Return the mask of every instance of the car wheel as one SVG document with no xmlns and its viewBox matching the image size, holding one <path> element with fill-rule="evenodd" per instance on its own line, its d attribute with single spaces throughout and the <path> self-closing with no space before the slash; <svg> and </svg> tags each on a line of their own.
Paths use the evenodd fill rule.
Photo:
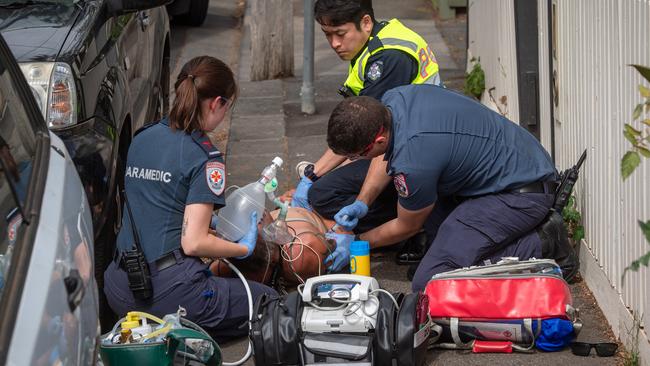
<svg viewBox="0 0 650 366">
<path fill-rule="evenodd" d="M 202 25 L 206 18 L 208 10 L 209 0 L 190 0 L 190 9 L 188 13 L 178 18 L 184 24 L 197 27 Z"/>
<path fill-rule="evenodd" d="M 115 173 L 117 180 L 114 197 L 111 207 L 108 211 L 109 215 L 95 244 L 95 271 L 99 294 L 99 316 L 102 333 L 109 331 L 117 320 L 118 316 L 114 314 L 107 301 L 104 291 L 104 279 L 103 274 L 112 261 L 115 252 L 117 236 L 121 225 L 121 220 L 123 204 L 122 191 L 124 186 L 125 160 L 121 151 L 117 159 L 117 165 Z"/>
</svg>

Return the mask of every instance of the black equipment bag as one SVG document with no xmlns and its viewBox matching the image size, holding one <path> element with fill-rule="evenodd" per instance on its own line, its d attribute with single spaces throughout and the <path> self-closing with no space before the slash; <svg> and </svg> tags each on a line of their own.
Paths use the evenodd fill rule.
<svg viewBox="0 0 650 366">
<path fill-rule="evenodd" d="M 253 344 L 253 354 L 255 365 L 259 366 L 268 365 L 299 365 L 299 327 L 301 315 L 302 299 L 296 291 L 284 297 L 280 297 L 263 294 L 256 301 L 252 320 L 250 338 Z"/>
<path fill-rule="evenodd" d="M 397 318 L 396 326 L 397 364 L 401 366 L 410 365 L 424 365 L 426 357 L 426 353 L 428 345 L 427 339 L 429 338 L 431 326 L 429 315 L 428 297 L 421 292 L 407 294 L 401 303 Z"/>
<path fill-rule="evenodd" d="M 428 299 L 423 293 L 419 292 L 405 295 L 400 293 L 393 295 L 399 306 L 399 310 L 396 310 L 395 305 L 388 295 L 381 293 L 377 294 L 379 301 L 379 307 L 375 329 L 374 348 L 373 352 L 375 356 L 373 365 L 382 366 L 392 366 L 395 358 L 397 365 L 402 366 L 410 365 L 419 366 L 424 364 L 426 358 L 427 342 L 430 332 L 430 323 L 428 315 Z"/>
<path fill-rule="evenodd" d="M 353 333 L 319 333 L 303 332 L 300 328 L 303 306 L 301 295 L 296 291 L 282 297 L 263 295 L 259 297 L 255 304 L 250 336 L 253 344 L 253 355 L 256 366 L 268 365 L 339 364 L 345 363 L 363 365 L 392 366 L 421 366 L 425 362 L 431 323 L 428 314 L 428 298 L 420 292 L 406 295 L 399 293 L 393 295 L 399 307 L 399 311 L 390 296 L 382 292 L 376 294 L 379 301 L 375 329 L 364 334 Z"/>
<path fill-rule="evenodd" d="M 373 357 L 372 349 L 373 339 L 372 334 L 329 333 L 305 333 L 301 340 L 301 355 L 303 364 L 308 365 L 348 364 L 369 366 L 372 365 Z"/>
</svg>

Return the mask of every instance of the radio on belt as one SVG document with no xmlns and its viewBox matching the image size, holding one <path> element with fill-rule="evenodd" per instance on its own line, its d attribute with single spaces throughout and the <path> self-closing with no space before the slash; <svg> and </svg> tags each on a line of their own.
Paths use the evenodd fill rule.
<svg viewBox="0 0 650 366">
<path fill-rule="evenodd" d="M 375 328 L 379 303 L 376 297 L 369 296 L 372 291 L 379 289 L 379 283 L 372 277 L 342 274 L 335 274 L 310 278 L 306 282 L 302 294 L 303 303 L 313 305 L 304 307 L 301 319 L 301 327 L 304 332 L 323 333 L 341 332 L 350 333 L 366 333 L 370 330 Z"/>
</svg>

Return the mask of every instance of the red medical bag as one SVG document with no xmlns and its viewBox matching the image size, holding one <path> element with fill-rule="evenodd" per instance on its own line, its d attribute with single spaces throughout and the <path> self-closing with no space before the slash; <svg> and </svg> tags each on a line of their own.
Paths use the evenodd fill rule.
<svg viewBox="0 0 650 366">
<path fill-rule="evenodd" d="M 562 277 L 559 267 L 551 260 L 539 260 L 519 261 L 511 258 L 493 265 L 465 268 L 440 274 L 433 277 L 426 286 L 425 292 L 429 300 L 429 312 L 433 321 L 442 327 L 441 348 L 452 348 L 473 349 L 477 352 L 508 352 L 508 347 L 491 347 L 483 341 L 512 342 L 514 350 L 527 350 L 532 348 L 540 331 L 542 319 L 566 319 L 574 322 L 574 331 L 580 331 L 576 312 L 572 305 L 572 299 L 568 285 Z"/>
</svg>

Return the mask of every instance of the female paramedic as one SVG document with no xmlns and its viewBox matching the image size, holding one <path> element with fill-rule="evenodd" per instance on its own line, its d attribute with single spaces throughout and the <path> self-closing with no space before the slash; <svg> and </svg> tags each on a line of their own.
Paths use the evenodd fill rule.
<svg viewBox="0 0 650 366">
<path fill-rule="evenodd" d="M 224 190 L 226 183 L 226 168 L 221 154 L 204 133 L 214 129 L 222 120 L 236 98 L 237 90 L 232 71 L 220 60 L 206 55 L 192 59 L 184 65 L 175 83 L 175 97 L 169 117 L 144 127 L 137 132 L 129 149 L 125 177 L 126 204 L 122 216 L 122 227 L 118 235 L 116 256 L 104 274 L 105 283 L 104 290 L 110 307 L 121 317 L 131 310 L 145 311 L 158 316 L 177 312 L 179 305 L 187 310 L 187 318 L 203 327 L 218 341 L 247 334 L 248 306 L 247 294 L 240 279 L 214 277 L 199 257 L 222 258 L 228 257 L 247 258 L 256 246 L 257 216 L 252 214 L 250 230 L 238 243 L 226 241 L 208 233 L 213 209 L 224 207 Z M 137 273 L 131 276 L 131 286 L 126 272 L 132 273 L 134 242 L 137 235 L 148 264 L 153 292 L 149 299 L 133 290 L 133 282 L 138 280 Z M 273 289 L 255 282 L 248 282 L 254 299 L 264 293 L 276 294 Z"/>
</svg>

